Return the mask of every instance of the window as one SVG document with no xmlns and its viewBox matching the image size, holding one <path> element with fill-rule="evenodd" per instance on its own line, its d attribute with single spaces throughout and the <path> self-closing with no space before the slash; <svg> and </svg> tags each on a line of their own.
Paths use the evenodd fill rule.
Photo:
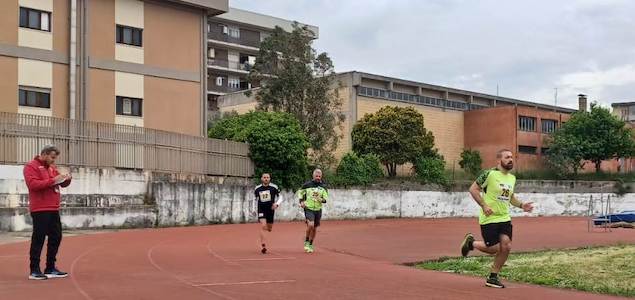
<svg viewBox="0 0 635 300">
<path fill-rule="evenodd" d="M 542 133 L 551 133 L 555 131 L 557 124 L 557 120 L 543 119 L 541 121 L 541 129 Z"/>
<path fill-rule="evenodd" d="M 116 115 L 131 116 L 142 117 L 142 99 L 138 98 L 125 97 L 121 96 L 116 96 Z"/>
<path fill-rule="evenodd" d="M 28 87 L 19 87 L 19 106 L 35 107 L 42 108 L 50 108 L 50 90 Z"/>
<path fill-rule="evenodd" d="M 142 33 L 143 29 L 120 25 L 116 25 L 116 43 L 131 45 L 135 46 L 142 47 Z"/>
<path fill-rule="evenodd" d="M 217 77 L 216 80 L 216 85 L 219 86 L 223 86 L 223 77 Z"/>
<path fill-rule="evenodd" d="M 29 8 L 21 7 L 20 6 L 19 26 L 25 28 L 35 29 L 45 31 L 50 31 L 51 25 L 51 14 L 52 13 L 48 12 Z"/>
<path fill-rule="evenodd" d="M 240 38 L 240 29 L 236 26 L 227 26 L 227 34 L 231 37 L 236 38 Z"/>
<path fill-rule="evenodd" d="M 536 154 L 537 148 L 538 147 L 528 146 L 520 146 L 519 144 L 518 148 L 518 152 L 520 153 L 529 154 Z"/>
<path fill-rule="evenodd" d="M 522 131 L 536 131 L 535 125 L 536 121 L 536 119 L 532 117 L 520 116 L 519 119 L 519 129 Z"/>
<path fill-rule="evenodd" d="M 234 77 L 230 77 L 228 80 L 228 84 L 229 88 L 237 89 L 240 88 L 240 81 L 239 79 Z"/>
<path fill-rule="evenodd" d="M 542 147 L 541 149 L 541 153 L 544 157 L 544 155 L 548 155 L 549 148 L 545 147 Z"/>
</svg>

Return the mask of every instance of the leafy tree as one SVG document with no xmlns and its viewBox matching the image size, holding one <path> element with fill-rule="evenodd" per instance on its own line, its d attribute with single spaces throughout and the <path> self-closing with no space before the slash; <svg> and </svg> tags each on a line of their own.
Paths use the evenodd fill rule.
<svg viewBox="0 0 635 300">
<path fill-rule="evenodd" d="M 601 161 L 622 157 L 629 157 L 634 153 L 635 147 L 632 132 L 619 118 L 611 114 L 609 110 L 593 103 L 590 112 L 577 112 L 560 128 L 553 133 L 549 145 L 550 149 L 548 161 L 553 165 L 565 165 L 570 170 L 575 172 L 583 166 L 578 159 L 590 161 L 595 164 L 596 172 L 601 172 Z"/>
<path fill-rule="evenodd" d="M 478 175 L 482 169 L 482 159 L 478 150 L 464 149 L 461 154 L 461 159 L 459 162 L 460 167 L 470 174 L 474 176 Z"/>
<path fill-rule="evenodd" d="M 332 181 L 334 184 L 347 186 L 356 185 L 367 185 L 376 182 L 377 179 L 383 176 L 383 172 L 381 168 L 381 164 L 379 159 L 376 155 L 370 154 L 359 156 L 354 152 L 349 152 L 341 159 L 336 171 L 336 180 Z"/>
<path fill-rule="evenodd" d="M 250 155 L 255 165 L 255 171 L 257 175 L 266 172 L 270 173 L 274 182 L 284 188 L 295 188 L 301 185 L 307 172 L 307 155 L 308 141 L 301 129 L 299 122 L 290 114 L 279 112 L 252 112 L 242 115 L 232 115 L 218 121 L 209 131 L 209 137 L 249 143 Z"/>
<path fill-rule="evenodd" d="M 353 151 L 362 154 L 376 154 L 387 169 L 389 177 L 396 177 L 396 167 L 407 162 L 414 163 L 417 158 L 435 156 L 437 152 L 434 148 L 434 135 L 425 129 L 423 116 L 411 107 L 404 108 L 387 106 L 372 114 L 367 114 L 353 127 L 352 134 Z"/>
<path fill-rule="evenodd" d="M 344 116 L 341 112 L 341 102 L 338 93 L 336 78 L 333 63 L 326 53 L 317 53 L 312 44 L 314 34 L 306 27 L 294 23 L 292 32 L 284 31 L 281 27 L 276 27 L 269 37 L 262 42 L 255 64 L 251 70 L 248 79 L 254 86 L 261 85 L 255 94 L 259 110 L 272 111 L 283 111 L 291 114 L 299 120 L 302 129 L 310 143 L 310 159 L 313 164 L 327 166 L 334 162 L 333 152 L 336 148 L 340 137 L 336 132 L 336 127 L 341 126 Z"/>
</svg>

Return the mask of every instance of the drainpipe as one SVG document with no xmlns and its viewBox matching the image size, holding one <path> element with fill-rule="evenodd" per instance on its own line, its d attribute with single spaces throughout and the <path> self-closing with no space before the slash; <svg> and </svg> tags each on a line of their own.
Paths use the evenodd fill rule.
<svg viewBox="0 0 635 300">
<path fill-rule="evenodd" d="M 69 48 L 70 52 L 69 57 L 69 118 L 73 120 L 76 119 L 76 77 L 77 65 L 76 61 L 77 39 L 76 41 L 77 33 L 77 0 L 71 0 L 70 21 L 70 39 Z"/>
</svg>

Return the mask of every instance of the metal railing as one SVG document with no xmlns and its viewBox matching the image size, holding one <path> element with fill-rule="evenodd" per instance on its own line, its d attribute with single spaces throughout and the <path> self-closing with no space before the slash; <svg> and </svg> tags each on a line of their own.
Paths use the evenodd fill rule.
<svg viewBox="0 0 635 300">
<path fill-rule="evenodd" d="M 52 143 L 58 146 L 62 153 L 56 163 L 60 165 L 84 167 L 139 169 L 158 172 L 245 177 L 253 177 L 254 165 L 248 156 L 249 152 L 248 145 L 244 143 L 199 137 L 140 127 L 30 115 L 0 112 L 0 163 L 9 164 L 24 164 L 33 158 L 44 145 Z"/>
<path fill-rule="evenodd" d="M 250 47 L 259 48 L 261 43 L 260 39 L 250 39 L 242 37 L 238 38 L 232 37 L 228 35 L 221 32 L 216 31 L 212 31 L 208 33 L 208 38 L 212 40 L 220 41 L 230 43 L 246 46 Z"/>
</svg>

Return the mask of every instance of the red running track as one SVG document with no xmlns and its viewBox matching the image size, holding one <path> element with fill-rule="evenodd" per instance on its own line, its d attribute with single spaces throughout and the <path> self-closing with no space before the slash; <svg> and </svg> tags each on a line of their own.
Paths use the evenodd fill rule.
<svg viewBox="0 0 635 300">
<path fill-rule="evenodd" d="M 477 219 L 411 219 L 406 220 L 326 221 L 318 234 L 315 254 L 302 253 L 304 223 L 276 223 L 270 244 L 271 254 L 260 255 L 257 237 L 258 225 L 252 224 L 137 230 L 70 237 L 63 240 L 58 264 L 60 268 L 71 273 L 69 278 L 36 282 L 27 280 L 27 262 L 28 242 L 0 245 L 0 299 L 33 299 L 40 296 L 49 299 L 176 299 L 180 300 L 199 299 L 502 299 L 614 299 L 606 296 L 506 282 L 508 288 L 500 290 L 484 287 L 484 279 L 438 272 L 418 270 L 402 264 L 444 256 L 458 256 L 458 245 L 467 231 L 478 233 Z M 588 233 L 585 218 L 515 218 L 514 247 L 516 251 L 622 243 L 635 243 L 635 230 L 617 229 L 610 233 Z"/>
</svg>

